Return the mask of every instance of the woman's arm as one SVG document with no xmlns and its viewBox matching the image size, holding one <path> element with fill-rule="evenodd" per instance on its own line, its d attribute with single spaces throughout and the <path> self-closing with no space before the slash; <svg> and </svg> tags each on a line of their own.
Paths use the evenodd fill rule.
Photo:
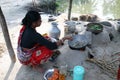
<svg viewBox="0 0 120 80">
<path fill-rule="evenodd" d="M 72 40 L 71 36 L 67 36 L 61 39 L 56 42 L 52 42 L 46 39 L 41 35 L 38 33 L 37 33 L 35 37 L 35 42 L 40 43 L 38 44 L 43 45 L 52 50 L 57 49 L 59 45 L 60 47 L 64 42 L 67 38 L 67 40 Z"/>
<path fill-rule="evenodd" d="M 56 42 L 58 46 L 63 45 L 65 40 L 72 40 L 72 37 L 70 36 L 66 36 Z"/>
<path fill-rule="evenodd" d="M 58 48 L 58 44 L 57 46 L 56 42 L 52 42 L 48 40 L 38 33 L 35 35 L 35 41 L 34 39 L 35 42 L 41 44 L 39 45 L 43 45 L 52 50 L 57 49 Z"/>
</svg>

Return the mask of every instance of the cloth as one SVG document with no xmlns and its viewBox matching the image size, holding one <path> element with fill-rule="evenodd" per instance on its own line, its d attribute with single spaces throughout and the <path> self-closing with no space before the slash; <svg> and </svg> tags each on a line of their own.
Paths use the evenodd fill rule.
<svg viewBox="0 0 120 80">
<path fill-rule="evenodd" d="M 28 64 L 35 66 L 33 65 L 37 65 L 47 61 L 52 55 L 53 53 L 54 52 L 45 46 L 39 45 L 40 44 L 33 45 L 35 46 L 30 49 L 27 49 L 20 46 L 22 36 L 25 30 L 25 26 L 24 25 L 20 31 L 20 34 L 18 40 L 17 55 L 20 62 L 25 65 L 30 65 Z"/>
<path fill-rule="evenodd" d="M 35 44 L 38 44 L 43 45 L 52 50 L 59 48 L 58 47 L 56 44 L 56 42 L 52 42 L 48 40 L 45 38 L 34 29 L 30 27 L 31 28 L 27 28 L 25 29 L 21 38 L 21 41 L 20 46 L 22 46 L 22 47 L 31 49 Z"/>
</svg>

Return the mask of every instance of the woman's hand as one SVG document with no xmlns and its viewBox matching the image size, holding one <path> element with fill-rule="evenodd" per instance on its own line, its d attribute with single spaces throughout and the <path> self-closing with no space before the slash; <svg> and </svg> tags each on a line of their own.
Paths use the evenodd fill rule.
<svg viewBox="0 0 120 80">
<path fill-rule="evenodd" d="M 63 45 L 65 40 L 73 40 L 72 36 L 66 36 L 56 42 L 58 46 Z"/>
<path fill-rule="evenodd" d="M 62 38 L 63 42 L 66 40 L 73 40 L 72 36 L 64 36 L 66 37 Z"/>
</svg>

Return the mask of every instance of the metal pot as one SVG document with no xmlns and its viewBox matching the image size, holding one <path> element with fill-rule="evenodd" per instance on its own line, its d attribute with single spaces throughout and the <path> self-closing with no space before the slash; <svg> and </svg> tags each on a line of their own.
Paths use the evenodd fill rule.
<svg viewBox="0 0 120 80">
<path fill-rule="evenodd" d="M 91 31 L 92 33 L 97 34 L 101 33 L 103 30 L 103 25 L 99 23 L 88 23 L 87 26 L 87 31 Z"/>
<path fill-rule="evenodd" d="M 52 22 L 49 30 L 49 36 L 58 40 L 60 36 L 61 31 L 60 30 L 57 26 L 58 24 L 56 22 Z"/>
<path fill-rule="evenodd" d="M 72 41 L 68 41 L 68 44 L 70 48 L 75 50 L 80 49 L 78 50 L 83 49 L 87 46 L 88 42 L 88 41 L 85 35 L 77 34 L 76 34 L 72 36 L 73 40 Z"/>
<path fill-rule="evenodd" d="M 65 27 L 65 33 L 67 34 L 74 33 L 76 29 L 76 27 L 75 29 L 76 23 L 73 21 L 66 21 L 65 24 L 67 24 L 63 27 Z"/>
</svg>

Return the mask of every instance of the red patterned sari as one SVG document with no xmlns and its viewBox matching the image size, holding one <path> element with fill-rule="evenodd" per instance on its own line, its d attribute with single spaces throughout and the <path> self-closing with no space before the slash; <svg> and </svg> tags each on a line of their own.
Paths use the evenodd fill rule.
<svg viewBox="0 0 120 80">
<path fill-rule="evenodd" d="M 17 55 L 18 58 L 21 63 L 25 65 L 33 65 L 34 66 L 42 63 L 45 62 L 52 56 L 53 52 L 53 51 L 44 46 L 39 46 L 41 45 L 37 44 L 32 48 L 30 49 L 22 48 L 20 45 L 22 35 L 25 29 L 25 27 L 24 25 L 20 31 L 19 37 L 18 40 Z"/>
</svg>

